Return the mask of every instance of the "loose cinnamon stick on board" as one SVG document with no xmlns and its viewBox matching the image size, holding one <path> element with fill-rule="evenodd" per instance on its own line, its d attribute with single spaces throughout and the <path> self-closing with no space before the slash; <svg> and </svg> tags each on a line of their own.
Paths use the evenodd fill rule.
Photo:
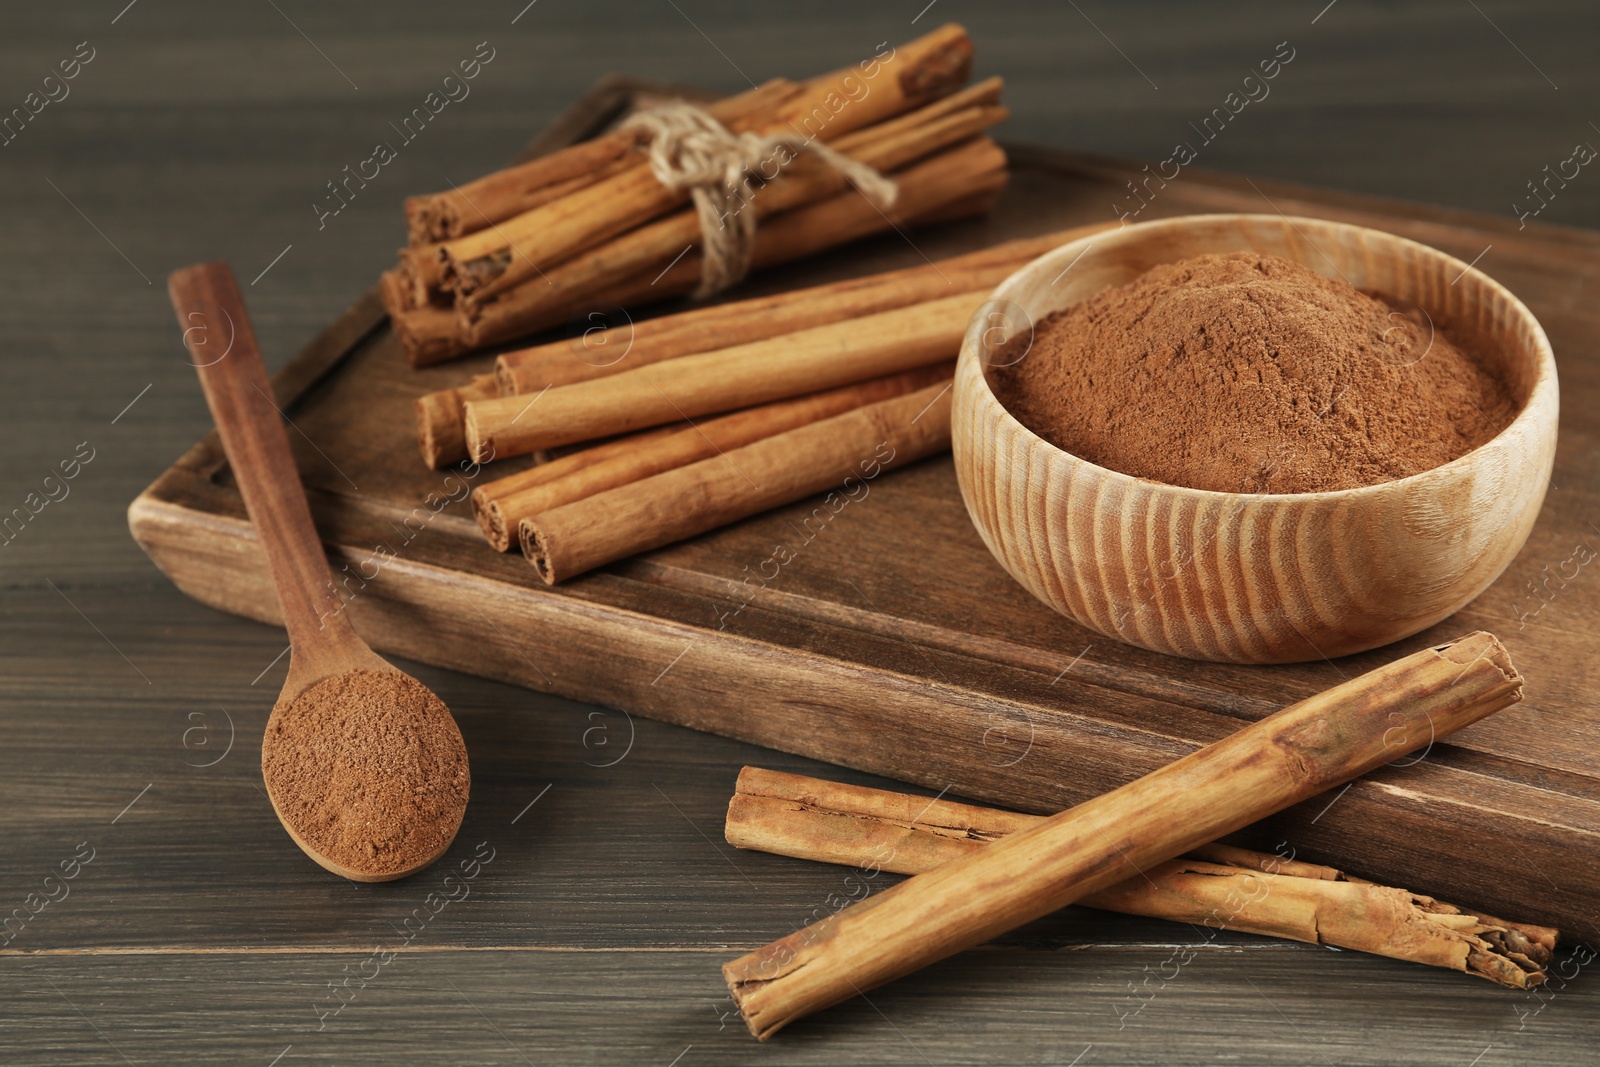
<svg viewBox="0 0 1600 1067">
<path fill-rule="evenodd" d="M 425 464 L 434 470 L 468 459 L 463 420 L 463 403 L 469 399 L 487 399 L 499 395 L 498 383 L 493 372 L 475 376 L 460 386 L 423 395 L 414 401 L 417 423 L 418 444 Z"/>
<path fill-rule="evenodd" d="M 499 396 L 538 392 L 548 387 L 610 376 L 646 364 L 762 339 L 924 301 L 945 293 L 993 286 L 1023 264 L 1068 241 L 1116 225 L 1103 223 L 1030 238 L 1018 239 L 930 264 L 739 301 L 718 304 L 610 328 L 593 327 L 578 337 L 502 354 L 495 362 Z M 433 454 L 436 468 L 468 457 L 459 391 L 446 389 L 418 400 L 418 434 L 425 460 Z M 498 394 L 476 390 L 470 399 L 485 399 Z"/>
<path fill-rule="evenodd" d="M 465 402 L 464 406 L 469 453 L 475 457 L 520 455 L 538 449 L 622 433 L 673 420 L 738 409 L 948 360 L 957 352 L 969 318 L 988 295 L 982 289 L 753 342 L 639 367 L 605 379 L 548 389 L 532 403 L 523 395 Z"/>
<path fill-rule="evenodd" d="M 757 340 L 926 300 L 952 290 L 977 289 L 997 283 L 1023 263 L 1084 233 L 1111 225 L 1100 224 L 1078 230 L 1013 241 L 933 264 L 643 320 L 618 328 L 588 330 L 580 337 L 503 354 L 496 362 L 497 388 L 486 387 L 478 375 L 461 387 L 428 393 L 416 401 L 418 441 L 424 460 L 433 470 L 468 457 L 462 405 L 465 400 L 537 392 L 548 387 L 609 376 L 645 364 Z"/>
<path fill-rule="evenodd" d="M 615 560 L 666 545 L 825 490 L 833 489 L 818 507 L 832 514 L 870 493 L 870 482 L 886 469 L 906 465 L 950 446 L 950 384 L 945 382 L 897 398 L 861 407 L 739 448 L 550 510 L 520 523 L 519 537 L 524 553 L 546 583 L 553 584 Z"/>
<path fill-rule="evenodd" d="M 1007 178 L 1006 155 L 990 138 L 978 137 L 890 174 L 900 190 L 894 208 L 884 213 L 853 189 L 776 215 L 763 222 L 755 237 L 753 267 L 760 268 L 796 259 L 890 228 L 981 213 L 991 201 L 986 197 L 1003 187 Z M 458 310 L 464 320 L 456 325 L 439 319 L 426 320 L 427 334 L 416 333 L 408 352 L 414 364 L 434 361 L 512 339 L 561 323 L 582 310 L 678 297 L 695 289 L 702 269 L 699 250 L 689 251 L 674 262 L 653 263 L 622 288 L 631 290 L 626 297 L 610 284 L 576 282 L 592 268 L 588 256 L 609 255 L 605 246 L 546 271 L 546 278 L 526 283 L 485 304 L 467 304 Z"/>
<path fill-rule="evenodd" d="M 788 1023 L 999 935 L 1391 761 L 1521 699 L 1522 681 L 1496 638 L 1481 631 L 1403 658 L 1279 711 L 1142 778 L 1006 837 L 983 850 L 935 868 L 725 965 L 724 976 L 752 1034 L 765 1040 Z"/>
<path fill-rule="evenodd" d="M 677 423 L 624 436 L 557 455 L 517 473 L 498 480 L 502 492 L 508 496 L 576 476 L 592 467 L 603 465 L 616 458 L 644 449 L 687 428 L 688 423 Z"/>
<path fill-rule="evenodd" d="M 1022 264 L 1070 241 L 1116 224 L 1105 223 L 1002 243 L 933 263 L 749 299 L 706 306 L 675 314 L 585 331 L 582 336 L 500 354 L 494 366 L 501 396 L 537 392 L 544 388 L 607 377 L 646 364 L 763 339 L 925 301 L 954 292 L 982 289 L 997 284 Z"/>
<path fill-rule="evenodd" d="M 498 396 L 493 374 L 476 375 L 461 387 L 437 391 L 418 398 L 414 403 L 417 416 L 419 446 L 426 464 L 433 470 L 468 459 L 462 425 L 464 400 Z M 553 454 L 546 452 L 539 466 L 546 467 L 551 459 L 582 455 L 592 462 L 597 452 L 602 459 L 606 454 L 602 449 L 626 440 L 642 441 L 647 434 L 635 434 L 599 445 L 558 450 Z M 530 476 L 535 467 L 499 480 L 505 483 Z M 546 469 L 531 485 L 555 476 Z M 662 433 L 674 432 L 681 425 L 660 428 Z M 576 470 L 576 465 L 559 470 Z"/>
<path fill-rule="evenodd" d="M 492 281 L 519 257 L 544 271 L 583 250 L 657 216 L 688 200 L 688 192 L 665 188 L 647 168 L 632 168 L 565 198 L 510 218 L 494 226 L 440 245 L 447 286 L 466 294 Z M 854 66 L 803 84 L 795 98 L 772 109 L 757 109 L 737 121 L 724 123 L 735 132 L 789 132 L 808 120 L 816 127 L 809 135 L 826 141 L 906 111 L 965 82 L 970 69 L 971 44 L 964 30 L 952 23 L 901 47 L 878 63 L 872 76 Z"/>
<path fill-rule="evenodd" d="M 616 438 L 604 442 L 562 452 L 536 465 L 498 480 L 499 492 L 509 495 L 569 476 L 591 465 L 596 464 L 673 434 L 688 427 L 690 423 L 682 422 Z"/>
<path fill-rule="evenodd" d="M 1461 971 L 1513 988 L 1526 989 L 1542 983 L 1559 934 L 1552 928 L 1505 921 L 1403 890 L 1352 878 L 1336 869 L 1213 843 L 1076 901 L 1084 906 L 1344 948 Z M 838 783 L 748 766 L 742 769 L 726 816 L 725 837 L 735 847 L 900 874 L 921 874 L 1042 821 L 1042 817 Z"/>
<path fill-rule="evenodd" d="M 676 430 L 663 438 L 634 439 L 638 445 L 566 476 L 529 485 L 518 475 L 477 486 L 471 496 L 474 513 L 490 545 L 504 553 L 518 543 L 521 521 L 587 497 L 738 448 L 785 431 L 949 380 L 953 374 L 953 363 L 948 362 L 784 401 L 758 406 Z"/>
</svg>

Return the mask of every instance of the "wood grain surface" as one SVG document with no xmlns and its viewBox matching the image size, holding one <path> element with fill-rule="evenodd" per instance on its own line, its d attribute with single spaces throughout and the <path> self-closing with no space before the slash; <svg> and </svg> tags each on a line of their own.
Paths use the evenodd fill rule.
<svg viewBox="0 0 1600 1067">
<path fill-rule="evenodd" d="M 283 631 L 209 610 L 179 593 L 127 536 L 126 503 L 211 427 L 158 282 L 170 268 L 212 257 L 234 262 L 270 365 L 278 368 L 362 293 L 402 239 L 399 197 L 489 171 L 608 71 L 737 91 L 751 77 L 824 70 L 945 17 L 966 21 L 978 43 L 978 73 L 1006 75 L 1012 137 L 1156 162 L 1281 39 L 1301 49 L 1271 94 L 1207 149 L 1201 165 L 1278 178 L 1498 213 L 1506 223 L 1479 265 L 1517 291 L 1541 284 L 1563 384 L 1600 388 L 1600 364 L 1578 339 L 1594 323 L 1592 234 L 1562 226 L 1600 226 L 1600 185 L 1587 170 L 1519 233 L 1510 205 L 1587 130 L 1600 72 L 1589 60 L 1600 14 L 1573 2 L 1366 4 L 1269 4 L 1110 6 L 1011 2 L 932 9 L 825 1 L 754 7 L 716 0 L 628 6 L 510 3 L 450 11 L 414 0 L 369 7 L 117 3 L 31 6 L 8 13 L 0 44 L 0 88 L 11 108 L 85 38 L 98 50 L 63 102 L 50 104 L 0 156 L 6 300 L 0 303 L 0 490 L 9 512 L 77 453 L 94 458 L 5 544 L 0 653 L 0 913 L 10 913 L 85 842 L 97 851 L 70 887 L 0 950 L 0 1058 L 9 1063 L 751 1063 L 1427 1063 L 1584 1062 L 1600 1012 L 1590 966 L 1571 964 L 1545 994 L 1524 995 L 1398 963 L 1073 909 L 791 1032 L 763 1049 L 721 1018 L 719 961 L 800 926 L 840 888 L 836 869 L 728 850 L 715 833 L 740 765 L 887 783 L 802 758 L 423 665 L 403 664 L 452 705 L 474 758 L 474 803 L 449 864 L 498 847 L 467 900 L 452 904 L 322 1031 L 316 1009 L 434 887 L 340 885 L 297 854 L 259 791 L 259 737 L 286 666 Z M 1562 586 L 1584 517 L 1580 505 L 1600 477 L 1600 440 L 1564 425 L 1548 507 L 1575 524 L 1536 535 L 1507 578 L 1549 585 L 1472 621 L 1505 632 L 1519 663 L 1588 659 L 1596 624 L 1592 565 Z M 481 79 L 322 231 L 311 203 L 485 37 L 500 51 Z M 898 625 L 916 641 L 1011 581 L 925 575 L 906 557 L 875 578 L 841 574 L 875 601 L 908 580 L 926 593 L 921 614 Z M 1552 751 L 1545 724 L 1594 706 L 1592 692 L 1530 683 L 1527 729 L 1487 738 L 1473 765 L 1489 775 Z M 1217 729 L 1290 696 L 1276 674 L 1227 673 L 1173 684 L 1224 711 L 1192 717 Z M 966 678 L 967 660 L 886 630 L 851 639 L 897 650 L 898 663 Z M 1536 837 L 1503 842 L 1522 884 L 1550 883 Z M 1569 255 L 1495 262 L 1531 231 Z M 920 264 L 917 252 L 894 237 L 863 249 L 881 265 Z M 1047 683 L 1084 647 L 1027 653 Z M 1575 750 L 1544 780 L 1563 791 L 1591 760 Z M 952 490 L 916 469 L 895 477 L 907 494 Z M 912 235 L 931 256 L 958 248 L 958 233 Z M 1024 646 L 1044 641 L 1023 618 L 1006 617 Z M 865 537 L 900 536 L 864 508 Z M 1151 732 L 1152 758 L 1175 751 L 1164 726 Z M 1418 228 L 1449 226 L 1452 212 L 1421 210 Z M 988 735 L 999 763 L 1015 754 L 1003 730 Z M 738 687 L 747 702 L 767 692 L 760 674 Z M 839 278 L 855 266 L 831 261 L 812 276 Z M 1075 206 L 1111 219 L 1112 204 L 1084 199 Z M 819 540 L 818 571 L 837 561 Z M 1015 190 L 1046 188 L 1026 171 Z M 1339 817 L 1352 789 L 1315 826 Z M 521 663 L 509 639 L 494 654 Z"/>
<path fill-rule="evenodd" d="M 1516 632 L 1522 593 L 1515 567 L 1465 609 L 1409 639 L 1360 655 L 1275 668 L 1190 663 L 1109 640 L 1048 610 L 996 566 L 964 512 L 950 459 L 941 457 L 880 480 L 838 517 L 806 500 L 547 589 L 518 560 L 487 551 L 467 511 L 466 488 L 495 470 L 470 464 L 433 472 L 409 460 L 414 397 L 489 366 L 492 353 L 422 373 L 408 367 L 370 298 L 354 306 L 287 367 L 277 389 L 299 438 L 298 462 L 353 619 L 377 649 L 646 715 L 1021 810 L 1050 814 L 1123 784 L 1284 705 L 1398 656 L 1481 628 L 1504 635 L 1535 700 L 1357 782 L 1326 819 L 1316 797 L 1251 829 L 1243 842 L 1267 849 L 1277 839 L 1369 878 L 1422 888 L 1470 906 L 1588 934 L 1598 930 L 1590 903 L 1600 895 L 1600 790 L 1587 756 L 1600 730 L 1594 707 L 1581 699 L 1599 670 L 1586 656 L 1560 655 L 1553 631 Z M 1259 204 L 1428 240 L 1446 252 L 1503 243 L 1496 274 L 1539 315 L 1558 352 L 1600 344 L 1596 322 L 1564 317 L 1543 271 L 1563 260 L 1577 273 L 1600 252 L 1600 237 L 1577 251 L 1531 227 L 1514 243 L 1501 220 L 1196 173 L 1166 190 L 1153 215 L 1249 210 Z M 182 590 L 221 609 L 276 622 L 278 607 L 219 446 L 208 437 L 129 508 L 133 534 Z M 932 256 L 1097 221 L 1092 208 L 1125 182 L 1130 166 L 1014 145 L 1015 185 L 992 218 L 918 233 L 918 246 Z M 1600 485 L 1578 482 L 1566 506 L 1547 507 L 1521 558 L 1548 539 L 1585 544 L 1581 516 L 1600 509 Z M 1561 443 L 1600 435 L 1578 374 Z M 869 247 L 846 259 L 858 270 L 880 265 Z M 1549 873 L 1549 883 L 1524 884 L 1528 861 Z M 611 111 L 592 99 L 579 107 L 601 124 Z M 762 563 L 785 550 L 792 556 L 768 579 Z M 746 679 L 760 679 L 762 699 L 752 700 Z M 908 250 L 882 252 L 897 266 Z M 803 281 L 821 270 L 785 272 Z"/>
</svg>

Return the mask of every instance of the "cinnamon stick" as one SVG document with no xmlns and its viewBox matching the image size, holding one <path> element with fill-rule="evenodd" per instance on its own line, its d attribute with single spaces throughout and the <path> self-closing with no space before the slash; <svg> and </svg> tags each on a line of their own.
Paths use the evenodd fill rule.
<svg viewBox="0 0 1600 1067">
<path fill-rule="evenodd" d="M 493 372 L 475 376 L 460 386 L 423 395 L 414 401 L 417 423 L 418 444 L 425 464 L 435 470 L 468 458 L 465 438 L 463 404 L 468 400 L 488 399 L 499 395 L 497 380 Z"/>
<path fill-rule="evenodd" d="M 1556 929 L 1506 921 L 1404 890 L 1355 879 L 1337 869 L 1213 843 L 1077 900 L 1084 906 L 1360 951 L 1459 971 L 1522 990 L 1542 983 L 1558 937 Z M 920 874 L 987 847 L 990 843 L 1042 822 L 1042 817 L 850 785 L 746 766 L 740 773 L 726 819 L 725 838 L 737 847 L 900 874 Z"/>
<path fill-rule="evenodd" d="M 882 121 L 964 84 L 969 79 L 974 46 L 963 26 L 949 22 L 908 43 L 877 52 L 871 59 L 805 81 L 805 92 L 785 103 L 776 128 L 791 128 L 806 136 L 827 140 Z"/>
<path fill-rule="evenodd" d="M 1010 835 L 980 851 L 938 867 L 725 965 L 723 974 L 752 1034 L 764 1040 L 790 1022 L 1004 933 L 1384 764 L 1520 700 L 1523 684 L 1501 644 L 1482 631 L 1415 653 L 1279 711 L 1136 781 Z"/>
<path fill-rule="evenodd" d="M 925 301 L 957 291 L 976 290 L 995 285 L 1023 264 L 1062 244 L 1115 224 L 1103 223 L 993 245 L 976 251 L 914 267 L 874 274 L 755 298 L 712 305 L 675 314 L 589 330 L 580 337 L 503 353 L 496 359 L 495 370 L 501 395 L 537 392 L 545 388 L 614 375 L 645 364 L 763 339 Z"/>
<path fill-rule="evenodd" d="M 548 202 L 548 190 L 574 191 L 572 183 L 585 181 L 589 175 L 604 172 L 624 157 L 632 147 L 633 138 L 619 134 L 608 134 L 491 174 L 449 191 L 406 198 L 404 207 L 411 244 L 432 244 L 473 232 Z"/>
<path fill-rule="evenodd" d="M 622 436 L 586 447 L 563 452 L 533 466 L 498 480 L 499 493 L 508 496 L 573 477 L 589 469 L 653 444 L 686 428 L 687 423 L 680 423 Z"/>
<path fill-rule="evenodd" d="M 869 494 L 871 482 L 883 471 L 932 455 L 950 445 L 948 381 L 890 400 L 872 404 L 792 430 L 547 511 L 519 523 L 519 539 L 524 552 L 543 580 L 551 585 L 612 561 L 703 533 L 756 513 L 832 489 L 816 510 L 828 517 Z"/>
<path fill-rule="evenodd" d="M 900 190 L 894 208 L 884 213 L 852 189 L 776 215 L 763 222 L 756 235 L 752 262 L 756 269 L 792 260 L 884 230 L 981 212 L 989 201 L 983 197 L 1003 187 L 1007 177 L 1005 153 L 988 137 L 977 137 L 890 174 Z M 607 284 L 580 281 L 595 267 L 588 257 L 612 254 L 604 247 L 546 271 L 545 278 L 527 282 L 489 302 L 462 307 L 460 324 L 431 319 L 427 326 L 447 336 L 417 335 L 414 343 L 429 354 L 424 358 L 410 352 L 414 364 L 421 358 L 431 362 L 523 336 L 560 323 L 585 307 L 627 305 L 681 296 L 695 289 L 701 274 L 701 255 L 693 248 L 675 261 L 652 263 L 618 290 Z"/>
<path fill-rule="evenodd" d="M 415 367 L 426 366 L 452 359 L 471 351 L 472 346 L 463 343 L 458 335 L 458 315 L 454 309 L 431 305 L 423 306 L 399 306 L 386 300 L 392 329 L 406 354 L 409 364 Z M 409 287 L 399 283 L 391 285 L 389 279 L 400 275 L 398 270 L 386 272 L 382 291 L 386 297 L 397 291 L 408 291 Z"/>
<path fill-rule="evenodd" d="M 664 472 L 725 453 L 744 445 L 857 408 L 949 380 L 954 366 L 948 362 L 797 398 L 763 405 L 675 430 L 664 437 L 632 437 L 637 445 L 563 477 L 539 479 L 534 485 L 520 474 L 481 485 L 472 492 L 472 507 L 491 547 L 505 552 L 518 542 L 521 521 L 578 500 Z"/>
<path fill-rule="evenodd" d="M 379 293 L 384 306 L 391 316 L 408 311 L 417 306 L 409 280 L 398 266 L 380 274 L 379 283 Z"/>
<path fill-rule="evenodd" d="M 665 188 L 646 167 L 634 167 L 566 197 L 440 245 L 447 285 L 465 294 L 489 283 L 518 260 L 535 271 L 546 270 L 579 252 L 689 201 L 687 192 Z M 945 93 L 964 82 L 970 70 L 971 43 L 962 27 L 950 24 L 898 48 L 880 61 L 871 60 L 872 72 L 853 66 L 802 84 L 798 93 L 770 108 L 758 108 L 736 120 L 723 120 L 731 131 L 761 133 L 805 129 L 806 134 L 827 141 L 895 115 Z"/>
<path fill-rule="evenodd" d="M 414 246 L 400 250 L 398 263 L 391 273 L 398 288 L 393 291 L 385 289 L 386 306 L 391 310 L 416 308 L 436 304 L 442 307 L 453 306 L 453 301 L 446 300 L 440 290 L 442 278 L 441 266 L 433 249 L 428 246 Z"/>
<path fill-rule="evenodd" d="M 737 409 L 953 359 L 969 319 L 988 294 L 985 290 L 968 292 L 753 342 L 634 368 L 608 378 L 549 389 L 531 403 L 522 395 L 467 402 L 464 406 L 469 453 L 475 457 L 520 455 L 538 449 L 620 433 L 675 420 Z"/>
</svg>

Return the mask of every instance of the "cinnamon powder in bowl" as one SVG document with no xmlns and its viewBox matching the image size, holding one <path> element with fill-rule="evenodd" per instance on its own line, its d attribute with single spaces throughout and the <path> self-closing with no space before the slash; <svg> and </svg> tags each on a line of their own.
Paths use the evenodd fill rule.
<svg viewBox="0 0 1600 1067">
<path fill-rule="evenodd" d="M 1529 309 L 1482 271 L 1424 245 L 1386 233 L 1324 220 L 1266 215 L 1204 215 L 1154 221 L 1085 236 L 1037 259 L 1003 282 L 965 336 L 952 393 L 952 448 L 963 501 L 980 535 L 1000 564 L 1039 599 L 1091 629 L 1141 647 L 1201 659 L 1257 663 L 1314 660 L 1369 649 L 1419 632 L 1464 606 L 1500 574 L 1522 546 L 1538 514 L 1554 458 L 1559 390 L 1548 339 Z"/>
<path fill-rule="evenodd" d="M 1025 426 L 1060 448 L 1111 470 L 1173 485 L 1220 492 L 1301 493 L 1346 489 L 1402 478 L 1443 465 L 1490 440 L 1516 415 L 1513 396 L 1496 372 L 1414 304 L 1401 307 L 1281 257 L 1254 251 L 1197 256 L 1154 268 L 1045 319 L 1024 342 L 1029 350 L 1000 357 L 990 377 L 995 395 Z"/>
</svg>

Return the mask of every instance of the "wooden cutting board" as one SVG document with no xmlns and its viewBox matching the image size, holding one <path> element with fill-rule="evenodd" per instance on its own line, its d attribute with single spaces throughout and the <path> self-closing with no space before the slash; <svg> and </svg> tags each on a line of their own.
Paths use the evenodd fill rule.
<svg viewBox="0 0 1600 1067">
<path fill-rule="evenodd" d="M 407 368 L 374 292 L 367 294 L 296 357 L 275 380 L 320 530 L 348 590 L 357 627 L 378 650 L 693 727 L 1025 811 L 1052 812 L 1129 781 L 1292 701 L 1427 644 L 1482 627 L 1502 637 L 1528 681 L 1526 702 L 1412 757 L 1255 827 L 1240 838 L 1517 919 L 1548 922 L 1585 937 L 1600 935 L 1600 723 L 1595 646 L 1600 640 L 1600 458 L 1600 234 L 1187 170 L 1137 217 L 1220 211 L 1284 212 L 1346 221 L 1410 236 L 1472 262 L 1519 294 L 1546 326 L 1557 354 L 1565 400 L 1554 479 L 1532 538 L 1503 578 L 1460 614 L 1399 645 L 1335 662 L 1256 668 L 1188 662 L 1123 646 L 1054 614 L 1013 583 L 983 547 L 964 513 L 948 456 L 888 476 L 828 522 L 801 526 L 816 502 L 794 505 L 549 590 L 519 556 L 490 552 L 463 505 L 431 506 L 461 491 L 460 474 L 426 471 L 415 452 L 411 399 L 487 368 L 487 356 L 418 372 Z M 1134 164 L 1014 144 L 1012 183 L 991 218 L 873 240 L 752 280 L 740 296 L 918 263 L 1008 238 L 1108 220 L 1127 199 Z M 226 611 L 275 622 L 279 614 L 262 555 L 214 434 L 196 445 L 130 506 L 130 527 L 141 546 L 186 594 Z M 593 134 L 654 87 L 614 79 L 601 84 L 529 149 L 535 153 Z M 795 557 L 775 572 L 769 560 L 781 544 Z"/>
</svg>

